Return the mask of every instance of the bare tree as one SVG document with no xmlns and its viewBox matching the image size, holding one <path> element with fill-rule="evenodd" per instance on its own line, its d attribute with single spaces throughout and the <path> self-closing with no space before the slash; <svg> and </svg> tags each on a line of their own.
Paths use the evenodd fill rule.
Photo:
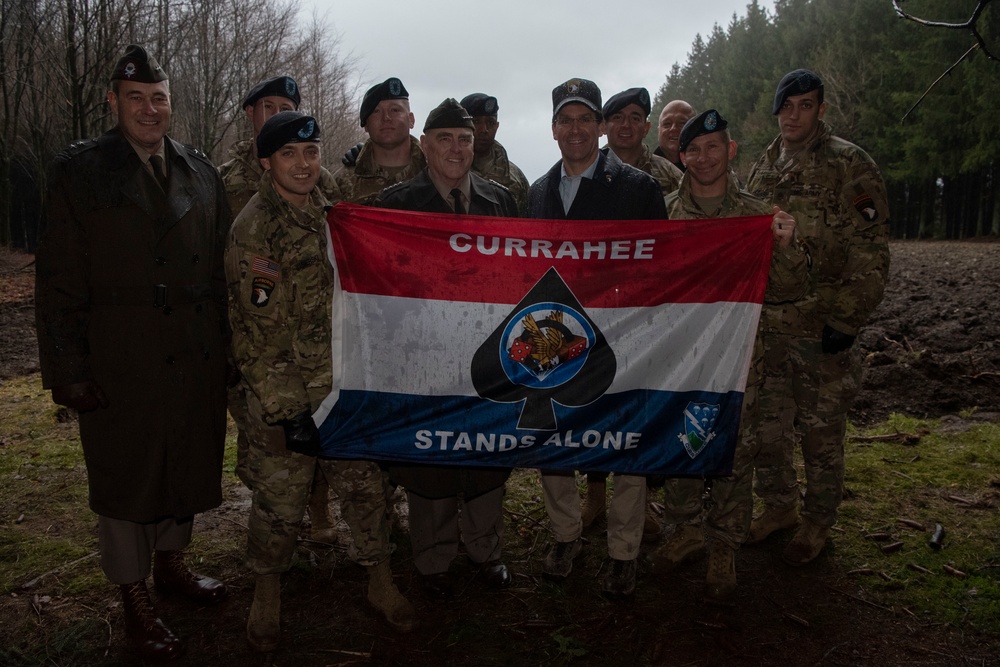
<svg viewBox="0 0 1000 667">
<path fill-rule="evenodd" d="M 902 10 L 901 3 L 905 0 L 892 0 L 893 7 L 900 18 L 912 21 L 927 27 L 963 30 L 968 30 L 974 38 L 975 42 L 963 55 L 937 78 L 903 116 L 900 121 L 905 120 L 935 86 L 939 82 L 972 54 L 976 49 L 981 50 L 988 60 L 996 61 L 999 59 L 991 53 L 978 27 L 978 22 L 984 10 L 991 0 L 979 0 L 969 19 L 961 23 L 952 23 L 932 21 L 910 15 Z"/>
</svg>

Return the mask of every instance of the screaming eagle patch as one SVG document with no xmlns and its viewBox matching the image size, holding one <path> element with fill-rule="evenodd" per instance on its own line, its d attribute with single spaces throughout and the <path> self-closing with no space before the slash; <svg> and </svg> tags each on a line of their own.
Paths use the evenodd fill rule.
<svg viewBox="0 0 1000 667">
<path fill-rule="evenodd" d="M 260 277 L 256 277 L 252 280 L 250 301 L 255 307 L 261 308 L 267 305 L 270 299 L 271 294 L 275 286 L 275 282 L 271 279 Z"/>
<path fill-rule="evenodd" d="M 868 193 L 863 192 L 853 200 L 853 205 L 862 217 L 869 222 L 875 222 L 878 218 L 878 211 L 872 198 Z"/>
</svg>

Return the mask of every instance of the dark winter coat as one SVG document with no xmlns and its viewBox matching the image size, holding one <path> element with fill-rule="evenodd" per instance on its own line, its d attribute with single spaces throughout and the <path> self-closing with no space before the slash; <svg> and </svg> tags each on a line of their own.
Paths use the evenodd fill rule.
<svg viewBox="0 0 1000 667">
<path fill-rule="evenodd" d="M 652 176 L 623 163 L 613 152 L 606 153 L 599 151 L 597 165 L 592 179 L 583 178 L 568 213 L 564 211 L 559 189 L 562 161 L 558 162 L 532 185 L 529 192 L 527 217 L 546 219 L 632 220 L 647 219 L 666 219 L 666 211 L 660 185 Z"/>
<path fill-rule="evenodd" d="M 222 261 L 226 231 L 231 220 L 221 182 L 213 165 L 202 153 L 165 138 L 169 183 L 166 195 L 144 169 L 137 154 L 117 129 L 96 139 L 76 143 L 56 157 L 51 169 L 45 231 L 37 256 L 36 312 L 43 385 L 48 389 L 93 379 L 104 391 L 111 406 L 80 415 L 80 431 L 89 480 L 91 509 L 103 516 L 142 523 L 167 517 L 184 518 L 221 504 L 221 472 L 226 423 L 225 281 Z"/>
<path fill-rule="evenodd" d="M 510 468 L 498 468 L 422 465 L 389 465 L 389 474 L 394 483 L 401 485 L 409 491 L 428 498 L 441 498 L 463 494 L 465 498 L 471 498 L 500 487 L 505 483 L 510 473 Z M 415 178 L 385 189 L 373 205 L 383 208 L 439 213 L 453 213 L 452 209 L 435 188 L 425 167 Z M 469 215 L 518 217 L 517 206 L 510 192 L 503 186 L 470 173 L 471 185 Z"/>
</svg>

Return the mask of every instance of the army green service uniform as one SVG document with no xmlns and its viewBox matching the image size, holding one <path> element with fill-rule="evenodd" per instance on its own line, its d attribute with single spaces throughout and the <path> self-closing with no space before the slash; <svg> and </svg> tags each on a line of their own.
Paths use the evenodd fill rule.
<svg viewBox="0 0 1000 667">
<path fill-rule="evenodd" d="M 775 138 L 751 170 L 747 190 L 796 217 L 798 238 L 805 244 L 812 259 L 812 287 L 803 297 L 790 303 L 766 304 L 762 316 L 765 380 L 760 393 L 761 451 L 756 464 L 756 490 L 769 509 L 780 512 L 797 506 L 799 494 L 792 458 L 796 429 L 801 439 L 807 483 L 803 514 L 815 526 L 828 527 L 834 523 L 843 491 L 845 419 L 861 383 L 861 357 L 854 347 L 830 354 L 821 351 L 824 326 L 854 337 L 881 300 L 888 272 L 888 209 L 885 187 L 877 166 L 861 148 L 835 136 L 822 120 L 819 135 L 810 145 L 793 155 L 783 156 L 781 137 Z"/>
<path fill-rule="evenodd" d="M 426 161 L 418 141 L 410 136 L 410 162 L 402 167 L 382 167 L 376 164 L 371 140 L 366 141 L 353 166 L 345 166 L 334 173 L 334 179 L 341 201 L 358 204 L 370 205 L 384 188 L 412 178 L 426 166 Z"/>
<path fill-rule="evenodd" d="M 225 259 L 233 334 L 233 352 L 241 372 L 247 396 L 249 431 L 248 473 L 253 493 L 248 530 L 248 566 L 257 574 L 276 574 L 288 570 L 317 464 L 323 467 L 341 501 L 342 513 L 352 533 L 360 564 L 373 565 L 389 558 L 388 526 L 385 520 L 385 499 L 380 468 L 371 462 L 320 459 L 286 450 L 283 431 L 276 422 L 315 411 L 331 390 L 331 316 L 334 270 L 327 257 L 325 208 L 329 203 L 316 187 L 305 210 L 293 206 L 276 194 L 269 172 L 260 180 L 260 189 L 233 223 Z"/>
<path fill-rule="evenodd" d="M 734 453 L 733 470 L 729 477 L 712 480 L 710 491 L 711 503 L 704 520 L 705 539 L 717 539 L 735 550 L 745 540 L 751 519 L 753 505 L 751 489 L 753 462 L 760 445 L 756 436 L 759 420 L 758 392 L 763 379 L 763 346 L 759 327 L 745 391 L 740 426 L 740 437 Z M 666 198 L 668 218 L 672 220 L 741 217 L 772 214 L 772 206 L 740 189 L 731 173 L 727 178 L 727 192 L 718 209 L 711 211 L 703 210 L 692 196 L 689 173 L 685 172 L 680 182 L 680 189 Z M 799 299 L 808 289 L 808 257 L 801 247 L 794 243 L 786 249 L 774 246 L 764 302 L 776 306 Z M 665 487 L 664 522 L 677 524 L 693 520 L 701 513 L 705 483 L 699 479 L 668 478 Z"/>
</svg>

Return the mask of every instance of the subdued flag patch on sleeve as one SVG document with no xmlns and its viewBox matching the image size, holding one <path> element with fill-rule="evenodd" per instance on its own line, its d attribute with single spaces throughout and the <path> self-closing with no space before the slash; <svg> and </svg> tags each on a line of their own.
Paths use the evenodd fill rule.
<svg viewBox="0 0 1000 667">
<path fill-rule="evenodd" d="M 253 260 L 251 264 L 251 272 L 255 274 L 275 278 L 280 277 L 280 265 L 269 259 L 257 256 Z"/>
</svg>

